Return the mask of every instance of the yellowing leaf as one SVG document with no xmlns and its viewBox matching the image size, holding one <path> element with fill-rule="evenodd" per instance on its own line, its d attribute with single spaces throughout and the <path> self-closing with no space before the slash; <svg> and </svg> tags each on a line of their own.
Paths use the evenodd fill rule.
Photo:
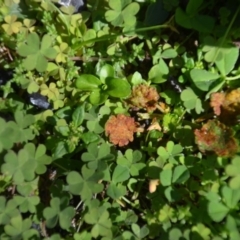
<svg viewBox="0 0 240 240">
<path fill-rule="evenodd" d="M 21 27 L 22 27 L 22 23 L 20 22 L 16 22 L 17 18 L 18 17 L 14 15 L 8 16 L 7 15 L 4 19 L 6 23 L 7 24 L 3 24 L 2 26 L 5 31 L 8 35 L 12 35 L 13 33 L 17 33 L 19 32 Z"/>
</svg>

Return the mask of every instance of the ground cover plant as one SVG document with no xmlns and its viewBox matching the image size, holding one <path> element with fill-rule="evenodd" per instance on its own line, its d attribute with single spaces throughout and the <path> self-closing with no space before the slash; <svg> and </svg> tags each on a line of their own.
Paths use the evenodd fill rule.
<svg viewBox="0 0 240 240">
<path fill-rule="evenodd" d="M 137 240 L 144 239 L 193 240 L 240 240 L 240 202 L 240 158 L 239 154 L 240 76 L 239 59 L 240 33 L 240 2 L 215 0 L 108 0 L 68 1 L 30 0 L 2 0 L 0 4 L 0 167 L 0 239 L 12 239 Z"/>
</svg>

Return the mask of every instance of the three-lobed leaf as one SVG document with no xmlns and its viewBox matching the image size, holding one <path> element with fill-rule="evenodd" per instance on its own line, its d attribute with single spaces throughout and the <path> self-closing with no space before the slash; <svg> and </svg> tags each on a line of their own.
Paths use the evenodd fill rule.
<svg viewBox="0 0 240 240">
<path fill-rule="evenodd" d="M 203 91 L 207 91 L 209 90 L 211 85 L 220 77 L 217 73 L 213 73 L 202 69 L 193 69 L 192 71 L 191 69 L 190 75 L 192 79 L 193 82 L 197 88 Z"/>
</svg>

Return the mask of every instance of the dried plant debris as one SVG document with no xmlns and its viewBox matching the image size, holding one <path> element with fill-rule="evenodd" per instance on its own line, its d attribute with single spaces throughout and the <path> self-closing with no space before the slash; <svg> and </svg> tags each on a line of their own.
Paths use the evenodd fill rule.
<svg viewBox="0 0 240 240">
<path fill-rule="evenodd" d="M 195 141 L 198 146 L 199 150 L 204 153 L 207 152 L 213 152 L 217 155 L 223 157 L 230 157 L 234 155 L 235 155 L 238 150 L 238 144 L 237 140 L 233 137 L 233 130 L 222 123 L 216 120 L 210 120 L 205 124 L 203 125 L 201 129 L 197 129 L 194 131 L 195 137 Z"/>
<path fill-rule="evenodd" d="M 225 98 L 225 94 L 223 93 L 215 93 L 211 94 L 210 104 L 213 109 L 213 110 L 215 114 L 215 115 L 219 116 L 221 113 L 221 107 L 223 104 Z"/>
<path fill-rule="evenodd" d="M 145 84 L 142 84 L 135 86 L 132 91 L 132 93 L 130 97 L 127 101 L 130 106 L 137 109 L 144 109 L 149 112 L 153 112 L 157 107 L 158 105 L 159 95 L 156 89 L 156 88 L 149 86 Z"/>
<path fill-rule="evenodd" d="M 119 114 L 115 116 L 111 116 L 106 123 L 105 128 L 105 133 L 108 137 L 109 135 L 110 142 L 121 147 L 127 145 L 128 143 L 133 141 L 133 135 L 137 130 L 137 125 L 134 119 L 134 118 L 126 116 L 122 114 Z"/>
<path fill-rule="evenodd" d="M 213 109 L 215 114 L 220 117 L 221 121 L 222 121 L 227 124 L 233 124 L 237 121 L 237 116 L 240 115 L 240 89 L 235 89 L 225 93 L 213 93 L 211 96 L 210 104 Z"/>
</svg>

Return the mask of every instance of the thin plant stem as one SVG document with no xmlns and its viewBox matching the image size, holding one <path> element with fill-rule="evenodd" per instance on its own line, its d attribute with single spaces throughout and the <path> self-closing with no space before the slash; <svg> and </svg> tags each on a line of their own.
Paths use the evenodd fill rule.
<svg viewBox="0 0 240 240">
<path fill-rule="evenodd" d="M 235 80 L 240 79 L 240 75 L 236 75 L 238 76 L 230 77 L 226 77 L 225 79 L 229 81 L 231 81 Z"/>
<path fill-rule="evenodd" d="M 240 10 L 240 5 L 239 5 L 230 23 L 229 24 L 227 29 L 223 37 L 217 50 L 215 54 L 213 59 L 212 64 L 215 62 L 218 55 L 221 47 L 222 47 L 225 40 L 226 40 L 227 36 L 229 33 L 230 29 L 231 29 L 234 22 Z"/>
<path fill-rule="evenodd" d="M 82 46 L 93 43 L 105 41 L 113 39 L 124 34 L 137 33 L 146 31 L 157 30 L 163 28 L 170 28 L 172 27 L 167 24 L 163 25 L 158 25 L 150 27 L 146 27 L 132 30 L 127 31 L 116 34 L 109 35 L 100 37 L 98 38 L 90 39 L 86 41 L 76 43 L 74 47 L 73 45 L 73 49 L 75 49 L 75 50 Z M 135 36 L 134 37 L 135 39 Z"/>
</svg>

